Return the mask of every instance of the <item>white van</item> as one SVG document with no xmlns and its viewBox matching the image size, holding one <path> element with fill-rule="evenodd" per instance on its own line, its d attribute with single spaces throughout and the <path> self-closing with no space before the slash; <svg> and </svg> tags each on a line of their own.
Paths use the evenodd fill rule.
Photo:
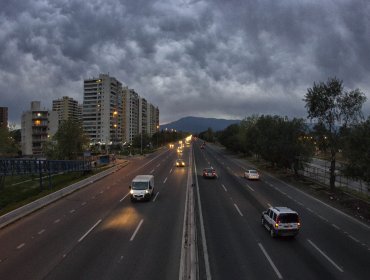
<svg viewBox="0 0 370 280">
<path fill-rule="evenodd" d="M 129 186 L 130 190 L 131 201 L 142 200 L 150 200 L 153 195 L 154 191 L 154 176 L 152 175 L 137 175 L 132 181 L 131 185 Z"/>
</svg>

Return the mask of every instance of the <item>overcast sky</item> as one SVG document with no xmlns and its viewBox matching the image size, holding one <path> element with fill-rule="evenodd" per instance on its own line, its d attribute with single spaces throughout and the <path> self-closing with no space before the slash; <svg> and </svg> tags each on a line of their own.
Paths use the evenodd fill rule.
<svg viewBox="0 0 370 280">
<path fill-rule="evenodd" d="M 170 122 L 185 116 L 196 116 L 235 119 L 241 119 L 253 114 L 274 114 L 291 117 L 306 117 L 307 113 L 303 97 L 314 82 L 325 81 L 330 77 L 342 79 L 347 90 L 359 88 L 370 99 L 370 2 L 366 0 L 217 0 L 210 1 L 172 0 L 2 0 L 0 15 L 0 106 L 9 107 L 9 122 L 19 124 L 22 112 L 29 110 L 31 100 L 39 100 L 45 108 L 51 108 L 53 99 L 69 96 L 83 103 L 83 80 L 107 72 L 160 108 L 160 123 Z M 363 111 L 366 117 L 370 114 L 370 100 L 364 104 Z"/>
</svg>

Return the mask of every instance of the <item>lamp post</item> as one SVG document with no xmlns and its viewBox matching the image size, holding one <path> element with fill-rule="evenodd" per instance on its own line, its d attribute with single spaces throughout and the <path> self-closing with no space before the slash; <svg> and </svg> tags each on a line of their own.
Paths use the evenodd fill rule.
<svg viewBox="0 0 370 280">
<path fill-rule="evenodd" d="M 159 145 L 158 141 L 159 133 L 159 125 L 156 126 L 157 130 L 156 132 L 157 134 L 157 149 Z"/>
</svg>

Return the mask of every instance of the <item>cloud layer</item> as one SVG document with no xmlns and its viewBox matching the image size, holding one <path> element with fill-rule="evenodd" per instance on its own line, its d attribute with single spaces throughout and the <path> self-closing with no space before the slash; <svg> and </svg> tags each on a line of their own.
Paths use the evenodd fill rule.
<svg viewBox="0 0 370 280">
<path fill-rule="evenodd" d="M 116 0 L 36 0 L 32 1 L 14 0 L 2 4 L 0 15 L 0 86 L 0 106 L 8 106 L 10 123 L 19 123 L 22 112 L 28 110 L 32 100 L 41 100 L 44 107 L 51 108 L 52 100 L 66 95 L 83 102 L 83 80 L 106 72 L 121 81 L 160 108 L 160 122 L 165 123 L 188 115 L 224 118 L 243 118 L 252 114 L 277 114 L 292 117 L 306 117 L 306 111 L 302 100 L 307 90 L 316 81 L 326 81 L 328 77 L 335 76 L 343 80 L 346 88 L 351 89 L 360 88 L 367 96 L 370 91 L 370 5 L 368 1 L 334 0 L 330 1 L 306 0 L 299 1 L 293 0 L 228 0 L 199 1 L 151 0 L 122 1 Z M 366 116 L 370 114 L 370 102 L 366 101 L 363 110 Z"/>
</svg>

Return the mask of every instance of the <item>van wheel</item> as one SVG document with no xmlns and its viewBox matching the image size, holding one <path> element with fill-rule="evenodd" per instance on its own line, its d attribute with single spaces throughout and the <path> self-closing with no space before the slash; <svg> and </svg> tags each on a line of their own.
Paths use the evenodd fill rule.
<svg viewBox="0 0 370 280">
<path fill-rule="evenodd" d="M 273 239 L 276 235 L 273 229 L 270 229 L 270 235 Z"/>
</svg>

